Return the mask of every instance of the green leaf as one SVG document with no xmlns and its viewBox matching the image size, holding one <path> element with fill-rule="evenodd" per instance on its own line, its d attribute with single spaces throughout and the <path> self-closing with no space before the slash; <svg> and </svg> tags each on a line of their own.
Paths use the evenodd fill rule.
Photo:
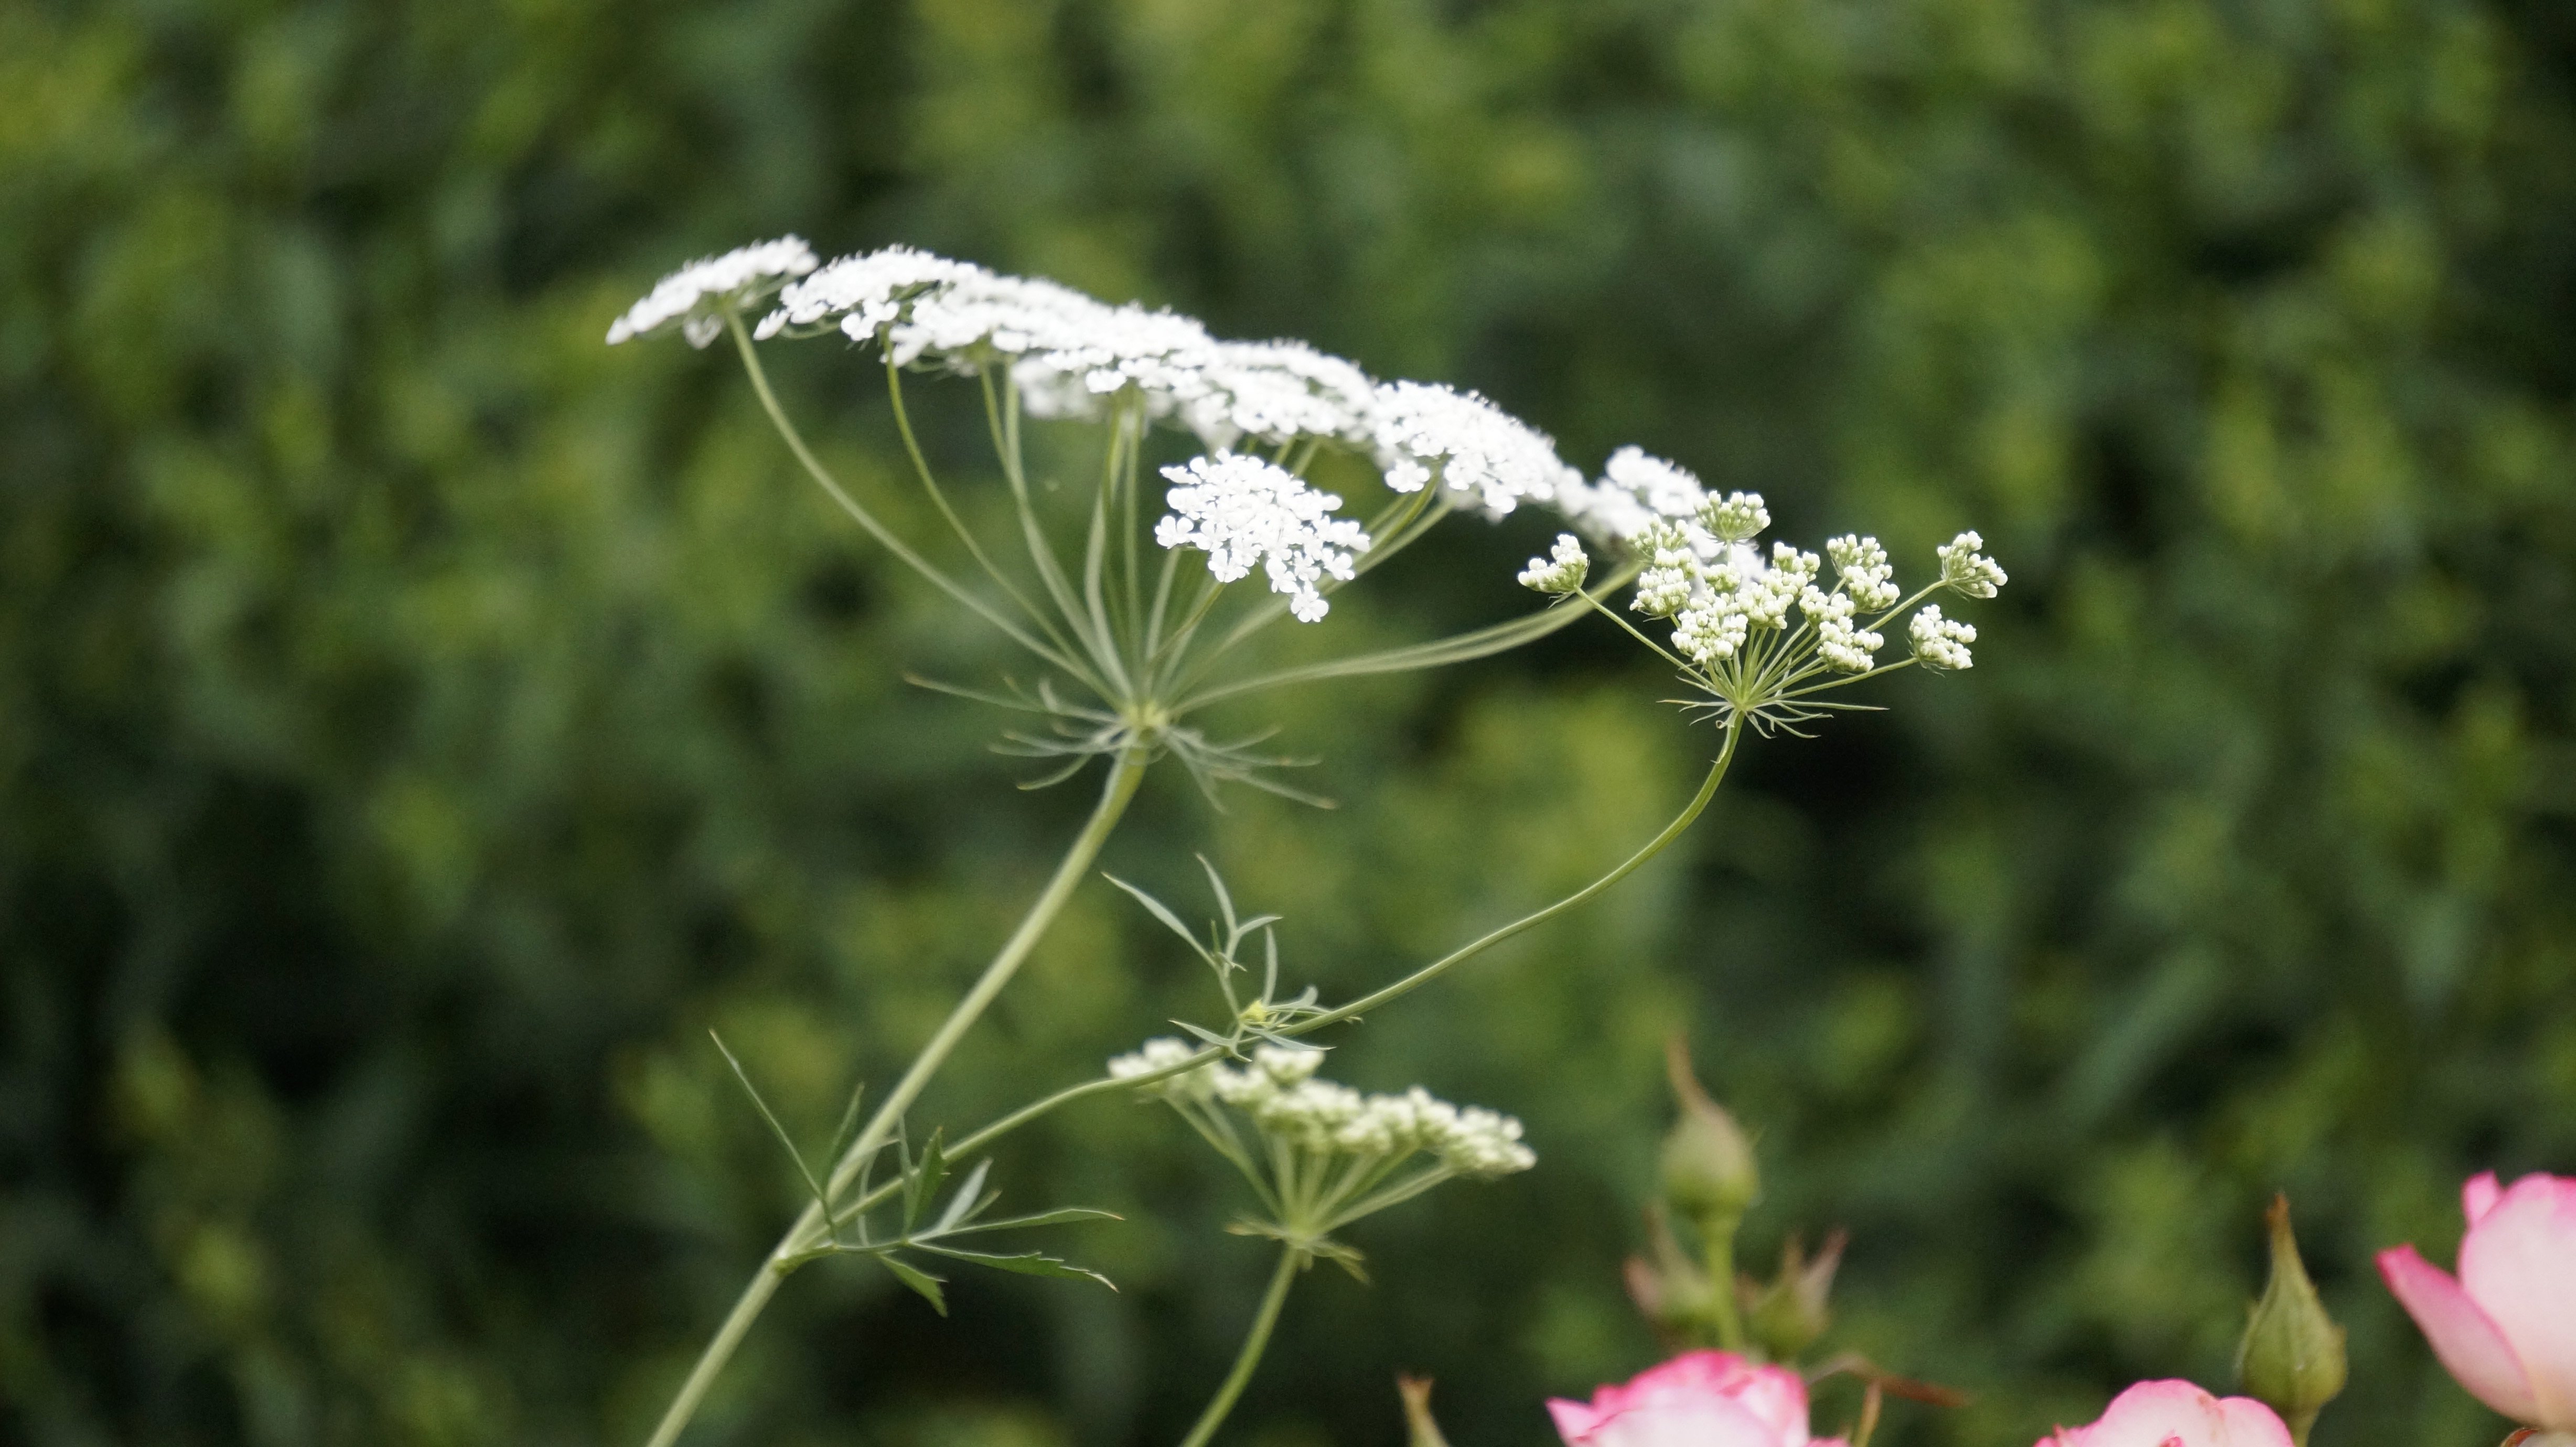
<svg viewBox="0 0 2576 1447">
<path fill-rule="evenodd" d="M 983 1196 L 983 1187 L 992 1162 L 988 1159 L 978 1161 L 964 1182 L 952 1195 L 948 1206 L 931 1229 L 923 1234 L 929 1236 L 948 1234 L 964 1226 L 989 1203 L 991 1198 Z"/>
<path fill-rule="evenodd" d="M 1188 942 L 1193 950 L 1212 965 L 1220 963 L 1187 927 L 1162 903 L 1141 889 L 1113 875 L 1104 875 L 1111 883 L 1134 898 L 1168 928 Z"/>
<path fill-rule="evenodd" d="M 1239 934 L 1241 928 L 1236 925 L 1234 906 L 1228 891 L 1213 863 L 1203 853 L 1195 856 L 1206 874 L 1230 933 Z"/>
<path fill-rule="evenodd" d="M 901 1232 L 909 1235 L 945 1179 L 948 1169 L 940 1129 L 935 1127 L 917 1164 L 911 1166 L 905 1185 Z"/>
<path fill-rule="evenodd" d="M 919 1248 L 955 1259 L 1012 1273 L 1067 1279 L 1089 1279 L 1116 1291 L 1114 1284 L 1104 1275 L 1037 1252 L 1004 1255 L 984 1253 L 934 1245 L 924 1244 Z"/>
<path fill-rule="evenodd" d="M 761 1116 L 795 1164 L 818 1208 L 828 1217 L 830 1210 L 822 1184 L 816 1179 L 780 1122 L 750 1080 L 744 1067 L 711 1027 L 708 1033 Z"/>
<path fill-rule="evenodd" d="M 866 1083 L 863 1078 L 854 1088 L 844 1114 L 833 1135 L 831 1147 L 825 1158 L 828 1168 L 836 1170 L 841 1157 L 853 1142 L 860 1120 L 860 1113 L 866 1090 Z"/>
<path fill-rule="evenodd" d="M 943 1235 L 973 1234 L 998 1230 L 1041 1227 L 1090 1220 L 1120 1221 L 1125 1218 L 1107 1211 L 1088 1208 L 1064 1208 L 1025 1216 L 971 1222 L 943 1231 Z"/>
<path fill-rule="evenodd" d="M 921 1296 L 944 1318 L 947 1313 L 942 1287 L 943 1278 L 936 1277 L 889 1253 L 881 1253 L 877 1259 L 905 1285 Z"/>
</svg>

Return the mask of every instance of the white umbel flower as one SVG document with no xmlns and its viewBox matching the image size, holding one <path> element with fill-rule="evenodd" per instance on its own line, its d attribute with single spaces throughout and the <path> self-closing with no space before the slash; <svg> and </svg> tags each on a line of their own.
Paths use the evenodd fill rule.
<svg viewBox="0 0 2576 1447">
<path fill-rule="evenodd" d="M 1293 340 L 1262 342 L 1217 342 L 1201 368 L 1196 391 L 1177 405 L 1181 419 L 1210 447 L 1226 449 L 1247 435 L 1275 445 L 1300 437 L 1328 438 L 1357 445 L 1368 441 L 1370 411 L 1377 384 L 1355 364 Z"/>
<path fill-rule="evenodd" d="M 677 327 L 693 347 L 704 348 L 723 333 L 725 311 L 746 308 L 775 294 L 790 280 L 815 270 L 816 258 L 806 242 L 792 235 L 693 262 L 664 278 L 608 328 L 607 343 L 614 345 Z"/>
<path fill-rule="evenodd" d="M 1603 479 L 1585 496 L 1586 509 L 1571 515 L 1597 533 L 1625 543 L 1644 536 L 1658 524 L 1693 521 L 1708 498 L 1698 479 L 1685 468 L 1651 455 L 1632 445 L 1617 450 L 1605 464 Z"/>
<path fill-rule="evenodd" d="M 872 339 L 901 313 L 903 303 L 920 290 L 982 272 L 981 268 L 908 247 L 893 246 L 872 253 L 838 258 L 783 289 L 776 308 L 760 321 L 754 334 L 764 340 L 790 328 L 803 329 L 834 321 L 851 337 Z"/>
<path fill-rule="evenodd" d="M 1645 565 L 1640 572 L 1632 605 L 1634 611 L 1652 618 L 1670 617 L 1690 603 L 1694 590 L 1700 586 L 1701 562 L 1695 538 L 1700 537 L 1695 525 L 1663 523 L 1652 526 L 1644 536 Z"/>
<path fill-rule="evenodd" d="M 1372 402 L 1371 433 L 1388 487 L 1398 492 L 1417 492 L 1436 476 L 1447 489 L 1465 494 L 1470 502 L 1491 517 L 1505 516 L 1524 501 L 1558 505 L 1590 496 L 1582 475 L 1559 459 L 1551 440 L 1479 395 L 1433 384 L 1399 382 L 1379 387 Z"/>
<path fill-rule="evenodd" d="M 1172 512 L 1157 523 L 1155 541 L 1165 548 L 1195 547 L 1207 554 L 1210 574 L 1220 582 L 1238 581 L 1258 565 L 1265 570 L 1272 591 L 1290 597 L 1290 612 L 1301 621 L 1319 621 L 1329 610 L 1318 585 L 1327 577 L 1346 581 L 1353 577 L 1356 555 L 1371 545 L 1359 523 L 1333 515 L 1342 499 L 1313 489 L 1297 476 L 1258 457 L 1222 452 L 1161 470 L 1175 484 L 1166 495 Z"/>
<path fill-rule="evenodd" d="M 1992 598 L 2009 579 L 1997 562 L 1978 551 L 1984 545 L 1980 534 L 1972 530 L 1963 532 L 1938 550 L 1943 584 L 1968 597 L 1983 599 Z"/>
<path fill-rule="evenodd" d="M 1160 1037 L 1146 1041 L 1138 1051 L 1112 1058 L 1107 1067 L 1112 1078 L 1130 1080 L 1183 1066 L 1197 1051 L 1177 1038 Z M 1145 1088 L 1177 1100 L 1198 1100 L 1212 1097 L 1220 1067 L 1206 1065 L 1165 1078 Z"/>
<path fill-rule="evenodd" d="M 1877 613 L 1893 607 L 1901 596 L 1893 581 L 1894 570 L 1884 546 L 1874 537 L 1849 534 L 1829 540 L 1825 548 L 1841 584 L 1861 612 Z"/>
<path fill-rule="evenodd" d="M 1977 637 L 1977 630 L 1967 622 L 1943 617 L 1937 605 L 1927 604 L 1916 613 L 1910 623 L 1909 632 L 1916 657 L 1928 667 L 1947 670 L 1965 670 L 1974 666 L 1970 646 Z"/>
<path fill-rule="evenodd" d="M 758 330 L 764 337 L 834 321 L 852 339 L 879 343 L 895 364 L 976 375 L 994 364 L 1006 367 L 1033 416 L 1060 418 L 1098 417 L 1113 397 L 1134 396 L 1152 419 L 1177 418 L 1212 448 L 1226 448 L 1249 436 L 1274 444 L 1305 436 L 1366 443 L 1374 382 L 1356 365 L 1294 341 L 1220 342 L 1196 320 L 1165 310 L 1107 304 L 1047 280 L 1009 276 L 901 246 L 833 261 L 786 292 Z"/>
<path fill-rule="evenodd" d="M 1881 634 L 1862 628 L 1854 621 L 1857 605 L 1853 595 L 1842 591 L 1827 593 L 1811 585 L 1802 594 L 1799 607 L 1817 630 L 1817 655 L 1838 672 L 1850 674 L 1867 673 L 1874 665 L 1874 654 L 1885 643 Z"/>
<path fill-rule="evenodd" d="M 1243 1066 L 1208 1065 L 1147 1087 L 1180 1105 L 1217 1103 L 1243 1112 L 1261 1132 L 1294 1149 L 1318 1155 L 1389 1159 L 1430 1152 L 1454 1173 L 1488 1180 L 1532 1168 L 1536 1155 L 1522 1142 L 1523 1126 L 1516 1118 L 1484 1108 L 1455 1106 L 1416 1086 L 1399 1095 L 1367 1094 L 1314 1076 L 1324 1051 L 1262 1045 Z M 1139 1051 L 1113 1059 L 1108 1068 L 1114 1078 L 1131 1079 L 1179 1064 L 1195 1052 L 1185 1042 L 1167 1037 L 1148 1041 Z"/>
<path fill-rule="evenodd" d="M 1770 525 L 1771 517 L 1763 498 L 1757 493 L 1733 492 L 1723 499 L 1709 498 L 1700 511 L 1700 523 L 1715 537 L 1727 543 L 1744 543 L 1758 535 Z"/>
<path fill-rule="evenodd" d="M 1589 559 L 1579 540 L 1572 533 L 1558 535 L 1549 558 L 1532 558 L 1517 579 L 1524 586 L 1547 595 L 1569 595 L 1582 587 L 1588 575 Z"/>
<path fill-rule="evenodd" d="M 1700 600 L 1674 614 L 1674 646 L 1687 660 L 1704 667 L 1733 657 L 1749 637 L 1750 618 L 1731 591 L 1726 594 L 1703 593 Z"/>
</svg>

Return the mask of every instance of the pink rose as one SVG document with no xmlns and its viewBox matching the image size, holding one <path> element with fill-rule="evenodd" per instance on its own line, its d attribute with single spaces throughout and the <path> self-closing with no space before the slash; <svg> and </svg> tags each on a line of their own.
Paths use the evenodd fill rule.
<svg viewBox="0 0 2576 1447">
<path fill-rule="evenodd" d="M 2440 1361 L 2463 1387 L 2495 1410 L 2524 1424 L 2557 1431 L 2576 1430 L 2576 1179 L 2532 1173 L 2503 1189 L 2492 1172 L 2468 1180 L 2462 1194 L 2469 1228 L 2458 1252 L 2458 1279 L 2426 1262 L 2410 1244 L 2384 1251 L 2376 1258 L 2385 1282 L 2418 1323 Z"/>
<path fill-rule="evenodd" d="M 2061 1429 L 2034 1447 L 2213 1447 L 2292 1447 L 2292 1437 L 2272 1409 L 2247 1397 L 2218 1398 L 2185 1380 L 2139 1382 L 2120 1393 L 2093 1425 Z"/>
<path fill-rule="evenodd" d="M 1777 1366 L 1757 1366 L 1731 1353 L 1704 1350 L 1687 1353 L 1640 1374 L 1625 1385 L 1600 1386 L 1589 1404 L 1563 1399 L 1550 1399 L 1548 1408 L 1567 1447 L 1812 1447 L 1841 1447 L 1840 1439 L 1810 1439 L 1807 1388 L 1797 1372 Z"/>
</svg>

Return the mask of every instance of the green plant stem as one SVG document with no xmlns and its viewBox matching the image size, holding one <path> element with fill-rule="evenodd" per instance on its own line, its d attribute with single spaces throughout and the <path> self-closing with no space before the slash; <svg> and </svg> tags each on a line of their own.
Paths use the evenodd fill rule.
<svg viewBox="0 0 2576 1447">
<path fill-rule="evenodd" d="M 1719 1347 L 1727 1351 L 1742 1353 L 1747 1341 L 1735 1295 L 1734 1242 L 1741 1222 L 1741 1215 L 1711 1216 L 1698 1220 L 1706 1269 L 1711 1288 L 1710 1315 L 1717 1333 Z"/>
<path fill-rule="evenodd" d="M 866 1162 L 890 1140 L 897 1123 L 961 1039 L 1017 971 L 1091 867 L 1139 787 L 1149 761 L 1141 750 L 1131 749 L 1118 756 L 1091 817 L 1020 924 L 919 1054 L 833 1169 L 824 1194 L 836 1203 Z M 698 1360 L 648 1442 L 648 1447 L 672 1447 L 713 1383 L 793 1265 L 791 1259 L 808 1249 L 825 1226 L 823 1208 L 810 1203 L 764 1262 Z"/>
<path fill-rule="evenodd" d="M 778 401 L 751 339 L 738 314 L 728 312 L 727 324 L 760 403 L 800 464 L 835 503 L 875 539 L 907 565 L 1017 643 L 1077 678 L 1093 683 L 1096 677 L 1066 654 L 1047 645 L 935 566 L 861 505 L 818 460 Z"/>
<path fill-rule="evenodd" d="M 1226 1418 L 1257 1367 L 1295 1277 L 1303 1262 L 1304 1253 L 1294 1245 L 1284 1247 L 1277 1267 L 1235 1363 L 1195 1425 L 1181 1443 L 1181 1447 L 1204 1447 Z"/>
<path fill-rule="evenodd" d="M 1467 959 L 1590 900 L 1654 858 L 1691 826 L 1715 796 L 1736 751 L 1742 728 L 1740 720 L 1725 726 L 1723 746 L 1694 798 L 1666 828 L 1625 861 L 1583 889 L 1486 934 L 1467 945 L 1362 998 L 1295 1023 L 1279 1033 L 1299 1036 L 1361 1015 L 1418 988 Z"/>
<path fill-rule="evenodd" d="M 1683 811 L 1654 839 L 1607 874 L 1576 893 L 1486 935 L 1378 992 L 1323 1016 L 1293 1024 L 1278 1033 L 1295 1036 L 1356 1015 L 1407 992 L 1468 958 L 1591 898 L 1643 865 L 1687 830 L 1713 798 L 1733 756 L 1741 725 L 1729 727 L 1719 756 L 1700 789 Z M 1224 1052 L 1213 1046 L 1200 1049 L 1189 1061 L 1142 1077 L 1103 1076 L 1072 1085 L 1023 1106 L 958 1139 L 948 1150 L 951 1158 L 964 1159 L 1010 1133 L 1062 1107 L 1093 1095 L 1138 1089 L 1217 1059 Z M 897 1186 L 887 1183 L 842 1208 L 846 1212 L 862 1210 L 890 1196 Z"/>
</svg>

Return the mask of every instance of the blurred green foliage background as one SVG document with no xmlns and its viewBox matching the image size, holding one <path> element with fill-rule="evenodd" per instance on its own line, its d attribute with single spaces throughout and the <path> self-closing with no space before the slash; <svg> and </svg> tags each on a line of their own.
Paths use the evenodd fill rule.
<svg viewBox="0 0 2576 1447">
<path fill-rule="evenodd" d="M 17 0 L 0 18 L 0 1437 L 32 1443 L 634 1443 L 797 1196 L 704 1038 L 715 1024 L 817 1137 L 854 1072 L 892 1073 L 1036 888 L 1092 787 L 1018 795 L 990 713 L 905 687 L 906 669 L 988 679 L 1005 657 L 873 553 L 792 470 L 724 353 L 600 345 L 609 318 L 679 259 L 793 229 L 836 252 L 902 240 L 1488 391 L 1588 466 L 1629 440 L 1772 500 L 1790 537 L 1875 529 L 1918 579 L 1932 543 L 1977 525 L 2014 573 L 1967 675 L 1880 684 L 1888 711 L 1757 746 L 1688 846 L 1604 901 L 1346 1035 L 1335 1073 L 1381 1089 L 1417 1081 L 1525 1116 L 1542 1168 L 1494 1188 L 1451 1188 L 1363 1226 L 1375 1289 L 1320 1272 L 1300 1292 L 1231 1436 L 1260 1447 L 1396 1442 L 1395 1369 L 1431 1372 L 1460 1447 L 1550 1441 L 1538 1398 L 1632 1373 L 1654 1350 L 1617 1288 L 1664 1119 L 1659 1041 L 1687 1025 L 1710 1083 L 1760 1132 L 1770 1183 L 1747 1244 L 1850 1226 L 1837 1341 L 1976 1395 L 1956 1414 L 1899 1408 L 1883 1442 L 2022 1443 L 2142 1375 L 2220 1385 L 2261 1264 L 2260 1203 L 2284 1187 L 2355 1364 L 2323 1443 L 2492 1442 L 2502 1427 L 2448 1382 L 2369 1272 L 2370 1251 L 2406 1239 L 2447 1261 L 2465 1173 L 2576 1167 L 2576 414 L 2576 13 L 2551 0 L 760 0 L 719 8 L 637 0 Z M 1311 690 L 1276 710 L 1334 813 L 1154 781 L 1108 863 L 1196 911 L 1192 850 L 1210 851 L 1330 999 L 1592 876 L 1669 816 L 1711 748 L 1636 649 L 1597 626 L 1471 669 Z M 1234 1349 L 1267 1253 L 1220 1230 L 1240 1199 L 1162 1111 L 1095 1102 L 1011 1141 L 996 1168 L 1008 1205 L 1101 1204 L 1130 1217 L 1059 1240 L 1123 1288 L 961 1277 L 947 1322 L 871 1270 L 819 1268 L 789 1285 L 694 1441 L 1107 1447 L 1175 1438 Z M 1203 979 L 1135 909 L 1093 885 L 918 1118 L 963 1124 L 1083 1073 L 1203 999 Z M 1530 607 L 1507 578 L 1549 528 L 1458 524 L 1325 625 L 1392 640 Z M 778 352 L 792 404 L 849 474 L 891 493 L 892 437 L 866 361 L 820 341 Z"/>
</svg>

